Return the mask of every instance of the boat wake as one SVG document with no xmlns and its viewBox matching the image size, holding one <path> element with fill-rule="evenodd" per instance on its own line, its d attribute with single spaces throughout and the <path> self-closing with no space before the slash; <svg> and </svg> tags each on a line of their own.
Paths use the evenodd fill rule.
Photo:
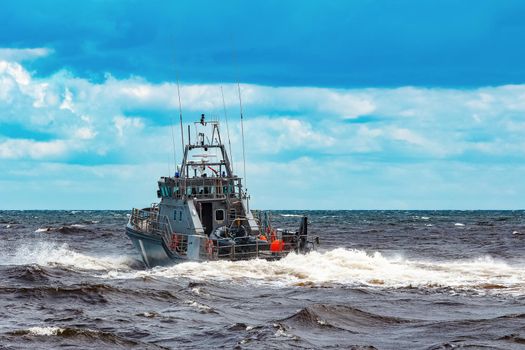
<svg viewBox="0 0 525 350">
<path fill-rule="evenodd" d="M 46 267 L 60 267 L 83 271 L 93 270 L 96 277 L 111 279 L 130 279 L 152 277 L 175 279 L 180 278 L 202 281 L 206 280 L 259 283 L 282 286 L 323 287 L 351 286 L 357 287 L 433 289 L 449 289 L 453 291 L 473 290 L 483 294 L 494 293 L 525 295 L 525 266 L 498 261 L 488 256 L 470 260 L 441 262 L 405 259 L 401 257 L 387 257 L 378 252 L 370 253 L 360 250 L 338 248 L 324 252 L 314 252 L 304 255 L 291 254 L 278 261 L 254 260 L 234 261 L 187 262 L 167 267 L 160 267 L 144 270 L 132 256 L 92 256 L 75 251 L 66 244 L 41 242 L 34 245 L 19 246 L 13 253 L 0 256 L 0 265 L 38 265 Z"/>
<path fill-rule="evenodd" d="M 326 287 L 339 285 L 390 288 L 448 289 L 457 290 L 474 290 L 484 293 L 507 293 L 521 295 L 525 294 L 525 269 L 521 266 L 511 265 L 486 257 L 472 260 L 441 262 L 407 260 L 401 257 L 393 258 L 384 256 L 380 253 L 369 254 L 364 251 L 339 248 L 324 252 L 313 252 L 306 255 L 291 254 L 279 261 L 254 260 L 242 261 L 189 262 L 167 267 L 158 267 L 150 270 L 113 272 L 105 276 L 112 278 L 137 278 L 141 277 L 188 278 L 195 280 L 209 280 L 266 283 L 289 286 Z"/>
<path fill-rule="evenodd" d="M 135 261 L 131 257 L 125 256 L 92 256 L 77 252 L 69 247 L 68 244 L 60 244 L 49 242 L 40 242 L 30 245 L 29 244 L 20 246 L 12 252 L 4 252 L 0 258 L 0 265 L 37 265 L 49 267 L 57 266 L 81 270 L 128 270 L 133 266 Z"/>
</svg>

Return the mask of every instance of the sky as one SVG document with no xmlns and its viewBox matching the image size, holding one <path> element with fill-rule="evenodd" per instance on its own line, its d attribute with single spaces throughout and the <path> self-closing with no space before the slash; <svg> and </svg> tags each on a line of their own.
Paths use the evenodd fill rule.
<svg viewBox="0 0 525 350">
<path fill-rule="evenodd" d="M 525 20 L 524 1 L 397 1 L 375 0 L 347 1 L 65 1 L 61 0 L 2 2 L 0 19 L 0 209 L 127 209 L 147 206 L 156 200 L 156 180 L 175 171 L 171 127 L 179 115 L 177 84 L 179 78 L 184 123 L 196 121 L 202 113 L 223 123 L 228 115 L 235 172 L 243 177 L 237 82 L 241 83 L 246 147 L 246 182 L 253 209 L 525 209 Z M 176 131 L 175 161 L 181 161 L 180 139 Z M 220 91 L 222 87 L 225 99 L 225 112 Z"/>
</svg>

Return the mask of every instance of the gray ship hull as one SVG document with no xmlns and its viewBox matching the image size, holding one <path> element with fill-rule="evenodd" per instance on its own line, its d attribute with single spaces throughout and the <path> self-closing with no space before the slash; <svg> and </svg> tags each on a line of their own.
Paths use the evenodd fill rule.
<svg viewBox="0 0 525 350">
<path fill-rule="evenodd" d="M 188 259 L 180 256 L 173 252 L 166 246 L 161 238 L 151 235 L 142 233 L 128 226 L 126 228 L 126 233 L 133 243 L 135 247 L 140 254 L 145 265 L 149 268 L 156 266 L 166 266 L 175 264 L 175 263 L 183 261 Z"/>
</svg>

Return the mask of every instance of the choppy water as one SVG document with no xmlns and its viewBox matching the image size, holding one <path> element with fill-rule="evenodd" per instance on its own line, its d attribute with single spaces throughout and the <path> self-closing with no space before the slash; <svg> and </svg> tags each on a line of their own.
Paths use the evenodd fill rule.
<svg viewBox="0 0 525 350">
<path fill-rule="evenodd" d="M 307 213 L 311 222 L 310 231 L 321 237 L 321 250 L 305 256 L 291 255 L 280 261 L 270 262 L 263 261 L 186 263 L 166 268 L 144 269 L 124 231 L 127 213 L 119 211 L 0 211 L 0 349 L 92 348 L 154 349 L 159 348 L 225 348 L 274 349 L 293 348 L 415 349 L 450 349 L 458 347 L 477 349 L 524 349 L 525 343 L 525 211 L 316 211 Z M 274 212 L 274 221 L 283 226 L 294 227 L 299 221 L 299 212 Z"/>
</svg>

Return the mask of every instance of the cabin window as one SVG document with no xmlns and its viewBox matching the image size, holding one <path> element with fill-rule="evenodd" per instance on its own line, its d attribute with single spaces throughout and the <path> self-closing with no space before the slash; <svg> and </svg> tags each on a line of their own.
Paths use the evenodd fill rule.
<svg viewBox="0 0 525 350">
<path fill-rule="evenodd" d="M 215 221 L 220 222 L 222 222 L 224 219 L 224 211 L 223 209 L 219 209 L 215 211 Z"/>
<path fill-rule="evenodd" d="M 177 219 L 177 210 L 175 210 L 174 213 L 174 221 L 178 220 Z"/>
<path fill-rule="evenodd" d="M 179 221 L 182 221 L 182 209 L 179 213 Z"/>
<path fill-rule="evenodd" d="M 162 197 L 171 197 L 172 193 L 172 188 L 165 185 L 161 185 L 160 188 L 161 193 Z"/>
</svg>

